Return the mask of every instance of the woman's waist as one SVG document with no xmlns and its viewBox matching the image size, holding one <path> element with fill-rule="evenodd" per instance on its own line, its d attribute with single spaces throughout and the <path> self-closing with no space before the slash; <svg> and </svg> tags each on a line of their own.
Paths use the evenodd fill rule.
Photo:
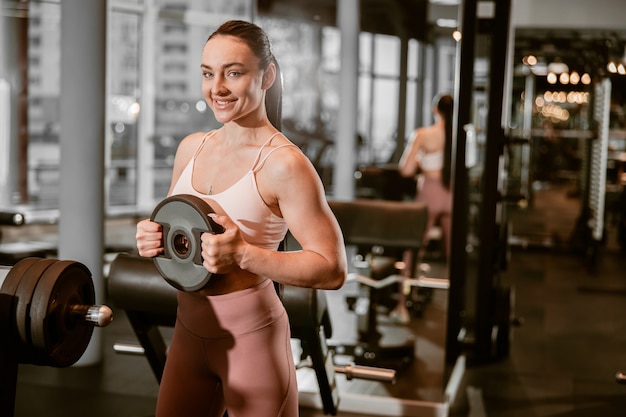
<svg viewBox="0 0 626 417">
<path fill-rule="evenodd" d="M 271 280 L 265 279 L 259 283 L 247 288 L 219 295 L 204 295 L 178 291 L 178 318 L 185 327 L 200 337 L 211 338 L 218 338 L 252 332 L 269 325 L 284 315 L 285 310 L 278 296 Z"/>
<path fill-rule="evenodd" d="M 208 284 L 196 293 L 201 296 L 220 296 L 244 290 L 255 286 L 268 279 L 267 278 L 239 269 L 237 269 L 227 274 L 220 274 L 212 276 Z"/>
<path fill-rule="evenodd" d="M 440 180 L 442 177 L 442 171 L 439 169 L 435 170 L 431 170 L 421 169 L 419 176 L 420 177 L 425 180 Z"/>
</svg>

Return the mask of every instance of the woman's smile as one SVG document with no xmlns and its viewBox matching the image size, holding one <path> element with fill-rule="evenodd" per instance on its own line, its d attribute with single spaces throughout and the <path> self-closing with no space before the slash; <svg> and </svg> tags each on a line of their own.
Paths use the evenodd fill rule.
<svg viewBox="0 0 626 417">
<path fill-rule="evenodd" d="M 236 100 L 214 100 L 215 109 L 218 110 L 225 110 L 231 106 Z"/>
</svg>

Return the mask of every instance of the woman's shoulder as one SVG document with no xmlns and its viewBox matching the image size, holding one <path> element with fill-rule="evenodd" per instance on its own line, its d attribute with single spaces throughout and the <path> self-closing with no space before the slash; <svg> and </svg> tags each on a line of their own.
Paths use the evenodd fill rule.
<svg viewBox="0 0 626 417">
<path fill-rule="evenodd" d="M 178 146 L 178 151 L 187 151 L 185 150 L 196 148 L 200 146 L 205 137 L 212 135 L 216 131 L 204 132 L 201 131 L 189 134 L 183 138 L 180 142 Z"/>
<path fill-rule="evenodd" d="M 436 126 L 432 125 L 421 128 L 419 134 L 422 147 L 427 148 L 427 150 L 437 150 L 442 144 L 445 138 L 445 134 Z"/>
<path fill-rule="evenodd" d="M 428 126 L 420 127 L 418 130 L 419 134 L 423 136 L 428 137 L 435 135 L 437 135 L 439 131 L 439 128 L 435 125 L 430 125 Z"/>
<path fill-rule="evenodd" d="M 303 153 L 301 149 L 287 138 L 281 135 L 280 139 L 273 141 L 265 150 L 262 158 L 259 164 L 255 168 L 257 183 L 260 192 L 268 202 L 277 202 L 280 198 L 277 196 L 294 195 L 290 193 L 295 189 L 307 189 L 319 178 L 309 158 Z"/>
<path fill-rule="evenodd" d="M 211 132 L 195 132 L 184 137 L 180 142 L 177 147 L 176 154 L 176 159 L 188 161 L 194 155 L 196 151 L 201 145 L 205 137 L 211 134 Z"/>
<path fill-rule="evenodd" d="M 275 137 L 265 150 L 264 155 L 266 170 L 269 174 L 281 176 L 291 174 L 302 171 L 303 167 L 311 164 L 309 159 L 302 151 L 301 149 L 282 133 Z"/>
<path fill-rule="evenodd" d="M 435 125 L 425 126 L 419 127 L 413 130 L 411 135 L 413 140 L 425 141 L 437 135 L 437 129 Z"/>
<path fill-rule="evenodd" d="M 212 130 L 213 131 L 206 132 L 200 131 L 189 134 L 182 139 L 179 146 L 187 146 L 195 144 L 200 144 L 204 139 L 206 137 L 214 135 L 216 131 Z"/>
<path fill-rule="evenodd" d="M 283 165 L 288 166 L 292 164 L 298 165 L 309 160 L 299 147 L 283 134 L 281 133 L 276 136 L 276 140 L 273 140 L 266 150 L 266 152 L 272 154 L 267 156 L 274 159 L 274 165 Z"/>
</svg>

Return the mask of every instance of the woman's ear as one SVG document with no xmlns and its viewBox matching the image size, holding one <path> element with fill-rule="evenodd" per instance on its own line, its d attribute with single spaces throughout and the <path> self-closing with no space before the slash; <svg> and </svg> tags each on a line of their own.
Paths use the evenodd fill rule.
<svg viewBox="0 0 626 417">
<path fill-rule="evenodd" d="M 274 63 L 270 63 L 267 68 L 264 72 L 263 77 L 262 88 L 266 90 L 270 88 L 273 84 L 276 78 L 276 67 Z"/>
</svg>

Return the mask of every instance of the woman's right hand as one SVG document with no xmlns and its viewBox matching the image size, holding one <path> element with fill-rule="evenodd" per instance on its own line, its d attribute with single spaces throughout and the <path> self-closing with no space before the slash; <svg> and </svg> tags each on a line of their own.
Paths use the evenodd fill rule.
<svg viewBox="0 0 626 417">
<path fill-rule="evenodd" d="M 146 219 L 139 222 L 136 229 L 136 238 L 139 255 L 146 257 L 154 257 L 164 252 L 162 226 L 158 223 L 152 221 L 148 219 Z"/>
</svg>

